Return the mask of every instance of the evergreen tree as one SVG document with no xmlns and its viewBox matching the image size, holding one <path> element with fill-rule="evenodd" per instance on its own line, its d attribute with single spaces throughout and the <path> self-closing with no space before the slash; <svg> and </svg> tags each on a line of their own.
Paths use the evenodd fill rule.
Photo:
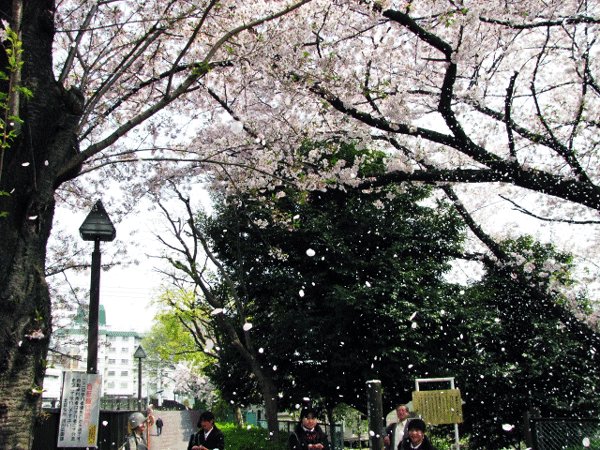
<svg viewBox="0 0 600 450">
<path fill-rule="evenodd" d="M 284 394 L 280 404 L 294 406 L 307 397 L 315 401 L 321 401 L 330 409 L 341 401 L 364 409 L 365 381 L 377 377 L 392 388 L 414 382 L 414 374 L 387 370 L 389 357 L 401 348 L 401 358 L 416 365 L 422 357 L 418 354 L 426 344 L 423 334 L 428 329 L 414 329 L 412 319 L 416 313 L 423 324 L 436 323 L 438 313 L 436 303 L 448 287 L 443 275 L 449 268 L 449 261 L 461 252 L 462 222 L 447 205 L 430 198 L 431 188 L 406 184 L 371 192 L 330 190 L 309 192 L 287 188 L 268 198 L 246 196 L 227 199 L 217 207 L 218 213 L 205 227 L 212 239 L 215 252 L 244 288 L 253 316 L 253 332 L 259 335 L 266 365 L 271 365 L 276 373 L 280 390 Z M 380 162 L 382 155 L 342 145 L 335 158 L 343 158 L 346 165 L 351 166 L 361 157 L 360 168 Z M 423 367 L 424 375 L 434 373 Z"/>
</svg>

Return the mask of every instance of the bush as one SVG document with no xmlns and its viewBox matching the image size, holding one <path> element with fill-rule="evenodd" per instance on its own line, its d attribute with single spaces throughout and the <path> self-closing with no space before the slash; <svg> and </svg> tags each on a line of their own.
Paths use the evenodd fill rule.
<svg viewBox="0 0 600 450">
<path fill-rule="evenodd" d="M 280 442 L 276 443 L 270 440 L 268 430 L 252 426 L 246 427 L 239 427 L 230 423 L 223 424 L 218 424 L 218 428 L 223 432 L 225 439 L 225 444 L 226 450 L 254 450 L 258 449 L 265 450 L 287 450 L 287 445 L 288 433 L 280 432 Z"/>
</svg>

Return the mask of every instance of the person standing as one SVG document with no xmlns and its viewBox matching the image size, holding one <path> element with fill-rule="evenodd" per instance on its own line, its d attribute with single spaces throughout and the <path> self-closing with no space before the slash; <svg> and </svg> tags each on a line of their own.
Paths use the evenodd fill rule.
<svg viewBox="0 0 600 450">
<path fill-rule="evenodd" d="M 413 419 L 408 422 L 407 430 L 408 436 L 405 436 L 398 450 L 437 450 L 431 443 L 426 435 L 426 423 L 421 419 Z"/>
<path fill-rule="evenodd" d="M 399 405 L 396 410 L 398 421 L 387 426 L 382 433 L 383 438 L 384 440 L 385 450 L 397 450 L 404 437 L 407 436 L 407 425 L 409 421 L 408 419 L 410 414 L 409 409 L 406 405 Z"/>
<path fill-rule="evenodd" d="M 214 414 L 209 411 L 205 411 L 200 416 L 198 424 L 199 431 L 191 435 L 188 446 L 188 450 L 224 450 L 224 435 L 214 424 Z"/>
<path fill-rule="evenodd" d="M 158 417 L 155 422 L 156 427 L 157 431 L 157 436 L 160 436 L 162 433 L 163 421 L 161 417 Z"/>
<path fill-rule="evenodd" d="M 288 445 L 289 450 L 329 450 L 329 444 L 327 435 L 318 424 L 318 416 L 316 410 L 313 408 L 304 408 L 301 413 L 299 422 L 296 426 L 294 432 L 289 436 Z"/>
<path fill-rule="evenodd" d="M 124 450 L 149 450 L 144 436 L 147 420 L 143 413 L 135 412 L 128 416 L 127 422 L 130 433 L 126 436 L 124 444 L 121 448 Z"/>
</svg>

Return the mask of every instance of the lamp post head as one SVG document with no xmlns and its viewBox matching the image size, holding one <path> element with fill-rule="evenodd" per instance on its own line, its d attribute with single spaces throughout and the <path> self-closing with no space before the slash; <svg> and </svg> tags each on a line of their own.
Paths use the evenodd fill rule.
<svg viewBox="0 0 600 450">
<path fill-rule="evenodd" d="M 140 360 L 147 357 L 147 355 L 145 351 L 141 345 L 139 345 L 134 354 L 134 358 L 139 358 Z"/>
<path fill-rule="evenodd" d="M 100 200 L 98 200 L 79 229 L 82 239 L 88 241 L 111 241 L 115 239 L 116 235 L 116 231 L 111 221 Z"/>
</svg>

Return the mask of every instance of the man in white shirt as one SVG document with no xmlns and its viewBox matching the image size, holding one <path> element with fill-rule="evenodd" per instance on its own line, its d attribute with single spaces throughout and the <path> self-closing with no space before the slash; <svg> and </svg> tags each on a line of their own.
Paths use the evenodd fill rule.
<svg viewBox="0 0 600 450">
<path fill-rule="evenodd" d="M 405 435 L 406 427 L 408 423 L 409 411 L 408 407 L 405 405 L 400 405 L 396 410 L 398 421 L 387 426 L 382 434 L 385 446 L 385 450 L 397 450 Z"/>
</svg>

